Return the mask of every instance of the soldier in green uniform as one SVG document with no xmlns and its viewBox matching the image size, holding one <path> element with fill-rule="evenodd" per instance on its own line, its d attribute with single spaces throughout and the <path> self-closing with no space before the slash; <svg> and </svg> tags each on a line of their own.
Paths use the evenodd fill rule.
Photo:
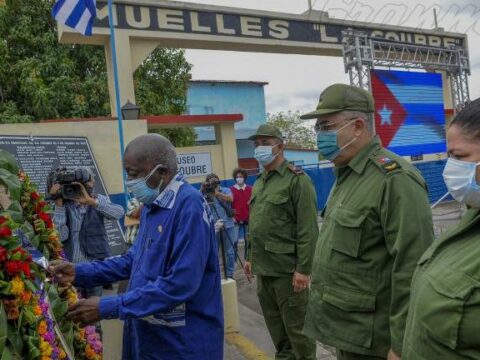
<svg viewBox="0 0 480 360">
<path fill-rule="evenodd" d="M 447 133 L 447 140 L 449 157 L 443 176 L 450 194 L 459 202 L 467 205 L 468 209 L 459 224 L 435 242 L 420 259 L 412 281 L 410 306 L 403 347 L 403 359 L 412 360 L 440 360 L 480 359 L 480 139 L 480 98 L 465 107 L 454 119 Z"/>
<path fill-rule="evenodd" d="M 254 185 L 250 205 L 248 260 L 245 265 L 245 272 L 248 278 L 253 274 L 257 275 L 257 292 L 267 326 L 276 349 L 276 359 L 295 360 L 316 359 L 316 345 L 314 340 L 307 337 L 302 333 L 308 296 L 313 253 L 318 236 L 317 207 L 316 194 L 312 182 L 308 176 L 285 161 L 283 137 L 281 133 L 276 127 L 266 124 L 259 127 L 256 133 L 250 139 L 255 141 L 255 157 L 264 168 Z"/>
<path fill-rule="evenodd" d="M 323 343 L 336 347 L 338 359 L 399 359 L 402 353 L 402 346 L 409 300 L 411 280 L 417 261 L 433 240 L 433 226 L 425 182 L 418 171 L 407 161 L 382 147 L 380 140 L 375 136 L 373 114 L 375 110 L 372 96 L 366 90 L 341 84 L 336 84 L 329 87 L 322 93 L 316 110 L 301 117 L 305 119 L 316 119 L 317 142 L 320 154 L 335 164 L 336 181 L 322 215 L 324 221 L 315 250 L 310 297 L 305 324 L 305 333 Z"/>
</svg>

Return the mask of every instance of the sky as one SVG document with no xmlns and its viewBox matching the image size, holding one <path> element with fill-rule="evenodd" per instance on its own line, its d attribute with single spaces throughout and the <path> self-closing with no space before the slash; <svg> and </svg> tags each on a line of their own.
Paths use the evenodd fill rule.
<svg viewBox="0 0 480 360">
<path fill-rule="evenodd" d="M 222 51 L 202 50 L 186 50 L 187 60 L 193 65 L 192 74 L 194 80 L 223 80 L 264 81 L 270 83 L 265 88 L 267 112 L 272 113 L 283 111 L 309 111 L 315 108 L 321 91 L 330 84 L 339 82 L 348 83 L 348 76 L 344 73 L 343 58 L 331 57 Z M 480 80 L 480 47 L 475 45 L 480 43 L 480 1 L 455 0 L 424 0 L 420 1 L 406 0 L 397 1 L 379 0 L 311 0 L 314 10 L 328 11 L 330 17 L 378 23 L 382 23 L 430 29 L 434 27 L 433 8 L 437 9 L 439 25 L 447 31 L 467 33 L 470 47 L 470 56 L 472 75 L 469 79 L 471 98 L 474 99 L 480 96 L 480 89 L 477 85 Z M 308 0 L 180 0 L 185 2 L 299 14 L 308 10 Z"/>
</svg>

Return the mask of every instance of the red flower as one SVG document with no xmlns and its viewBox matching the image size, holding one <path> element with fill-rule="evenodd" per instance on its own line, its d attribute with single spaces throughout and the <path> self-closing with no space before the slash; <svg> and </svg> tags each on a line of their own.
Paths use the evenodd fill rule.
<svg viewBox="0 0 480 360">
<path fill-rule="evenodd" d="M 5 265 L 5 268 L 7 272 L 10 276 L 14 276 L 20 272 L 21 270 L 22 272 L 22 263 L 23 262 L 14 260 L 15 261 L 7 261 Z"/>
<path fill-rule="evenodd" d="M 0 262 L 4 262 L 7 258 L 7 250 L 3 247 L 0 246 Z"/>
<path fill-rule="evenodd" d="M 0 237 L 8 237 L 12 236 L 12 232 L 10 228 L 6 227 L 1 227 L 0 230 Z"/>
<path fill-rule="evenodd" d="M 0 225 L 1 225 L 8 221 L 8 218 L 4 217 L 5 216 L 0 216 Z"/>
<path fill-rule="evenodd" d="M 38 217 L 42 220 L 43 220 L 46 225 L 47 228 L 52 228 L 53 226 L 53 222 L 49 214 L 42 212 L 41 211 L 38 215 Z"/>
<path fill-rule="evenodd" d="M 30 267 L 28 263 L 26 262 L 21 262 L 20 266 L 22 271 L 23 271 L 26 277 L 30 278 L 31 276 Z"/>
<path fill-rule="evenodd" d="M 40 196 L 37 192 L 32 192 L 30 195 L 31 199 L 33 200 L 37 200 L 41 197 Z"/>
</svg>

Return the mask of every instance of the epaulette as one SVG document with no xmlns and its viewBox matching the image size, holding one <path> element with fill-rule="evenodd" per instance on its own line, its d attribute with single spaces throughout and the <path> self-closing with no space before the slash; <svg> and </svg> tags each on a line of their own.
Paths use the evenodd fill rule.
<svg viewBox="0 0 480 360">
<path fill-rule="evenodd" d="M 302 169 L 298 168 L 293 165 L 289 163 L 288 166 L 287 166 L 290 171 L 297 176 L 305 174 L 304 173 L 304 171 Z"/>
<path fill-rule="evenodd" d="M 401 166 L 397 161 L 385 156 L 379 154 L 373 157 L 372 160 L 385 174 L 387 174 L 395 170 L 401 169 Z"/>
</svg>

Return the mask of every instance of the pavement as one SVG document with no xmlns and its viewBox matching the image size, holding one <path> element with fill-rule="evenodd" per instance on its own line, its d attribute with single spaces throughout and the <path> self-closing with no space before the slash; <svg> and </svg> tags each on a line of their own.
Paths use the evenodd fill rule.
<svg viewBox="0 0 480 360">
<path fill-rule="evenodd" d="M 274 359 L 275 351 L 263 318 L 257 296 L 255 280 L 250 284 L 247 280 L 240 266 L 237 266 L 235 277 L 237 284 L 238 304 L 240 320 L 240 333 L 226 334 L 224 360 L 267 360 Z M 121 342 L 122 322 L 117 320 L 102 321 L 104 337 L 104 360 L 121 360 Z M 458 222 L 465 209 L 456 203 L 452 202 L 439 205 L 433 211 L 435 236 L 439 236 Z M 336 360 L 335 352 L 333 348 L 317 343 L 317 360 Z M 242 242 L 238 253 L 243 254 Z M 106 295 L 113 292 L 107 291 Z"/>
</svg>

